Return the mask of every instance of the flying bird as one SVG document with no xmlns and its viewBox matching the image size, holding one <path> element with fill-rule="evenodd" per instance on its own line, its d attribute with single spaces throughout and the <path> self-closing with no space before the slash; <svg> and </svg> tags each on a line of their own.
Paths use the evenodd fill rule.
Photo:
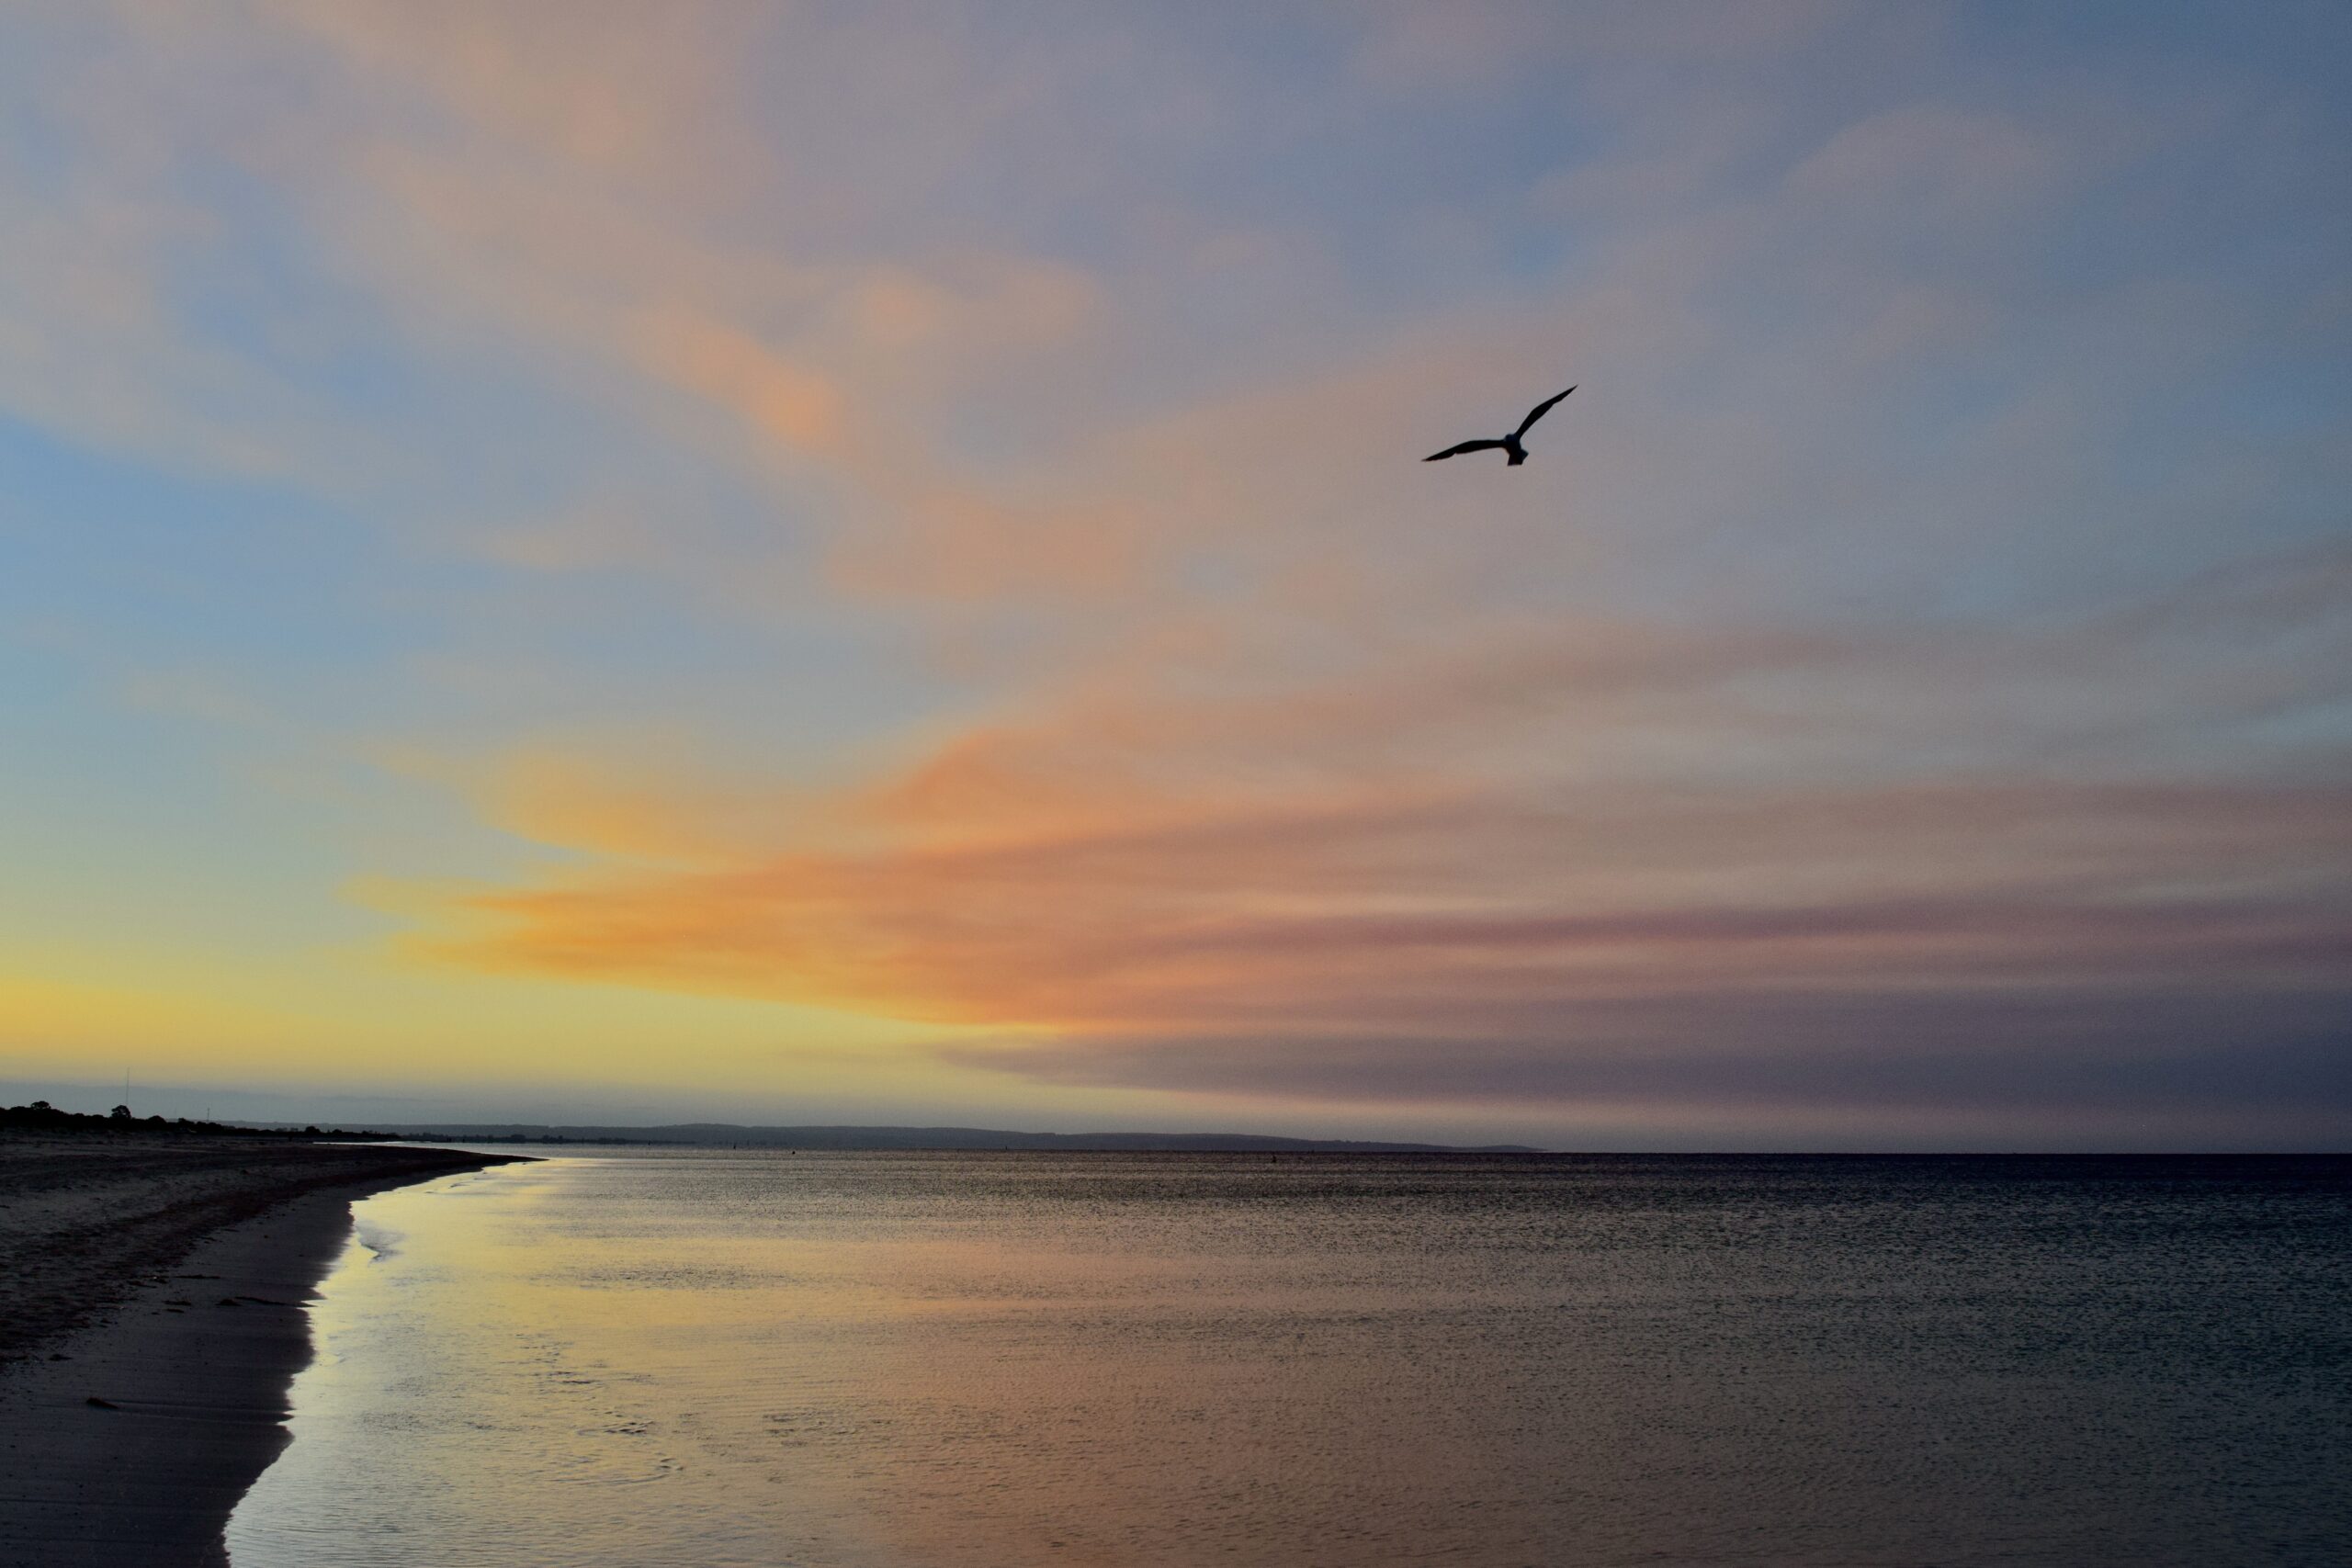
<svg viewBox="0 0 2352 1568">
<path fill-rule="evenodd" d="M 1436 461 L 1469 453 L 1490 449 L 1500 449 L 1507 453 L 1507 466 L 1519 466 L 1527 459 L 1528 454 L 1520 438 L 1554 406 L 1576 389 L 1574 385 L 1562 392 L 1535 405 L 1514 432 L 1499 439 L 1484 439 L 1466 441 L 1430 456 L 1423 461 Z"/>
</svg>

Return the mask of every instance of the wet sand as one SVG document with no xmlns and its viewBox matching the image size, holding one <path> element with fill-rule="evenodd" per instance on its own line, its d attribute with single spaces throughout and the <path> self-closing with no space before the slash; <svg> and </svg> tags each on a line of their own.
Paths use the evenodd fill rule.
<svg viewBox="0 0 2352 1568">
<path fill-rule="evenodd" d="M 238 1498 L 284 1446 L 287 1387 L 311 1353 L 304 1301 L 348 1239 L 351 1201 L 374 1191 L 500 1163 L 513 1156 L 368 1145 L 225 1144 L 219 1139 L 0 1137 L 0 1565 L 224 1563 L 220 1532 Z"/>
</svg>

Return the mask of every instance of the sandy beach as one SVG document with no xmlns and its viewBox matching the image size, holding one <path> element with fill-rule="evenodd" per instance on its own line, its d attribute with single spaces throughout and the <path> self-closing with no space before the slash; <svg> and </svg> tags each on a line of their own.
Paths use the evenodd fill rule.
<svg viewBox="0 0 2352 1568">
<path fill-rule="evenodd" d="M 221 1529 L 239 1496 L 283 1447 L 286 1388 L 311 1353 L 304 1301 L 348 1237 L 351 1201 L 368 1193 L 512 1159 L 454 1150 L 198 1138 L 0 1136 L 0 1564 L 221 1563 Z"/>
</svg>

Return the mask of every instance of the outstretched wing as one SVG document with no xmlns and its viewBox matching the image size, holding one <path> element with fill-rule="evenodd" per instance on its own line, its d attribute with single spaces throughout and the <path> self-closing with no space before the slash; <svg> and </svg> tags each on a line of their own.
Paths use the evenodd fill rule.
<svg viewBox="0 0 2352 1568">
<path fill-rule="evenodd" d="M 1554 406 L 1576 389 L 1574 385 L 1562 392 L 1536 405 L 1526 416 L 1514 434 L 1521 436 Z"/>
<path fill-rule="evenodd" d="M 1467 441 L 1430 456 L 1423 461 L 1436 461 L 1480 450 L 1503 448 L 1507 444 L 1499 440 L 1486 439 Z"/>
</svg>

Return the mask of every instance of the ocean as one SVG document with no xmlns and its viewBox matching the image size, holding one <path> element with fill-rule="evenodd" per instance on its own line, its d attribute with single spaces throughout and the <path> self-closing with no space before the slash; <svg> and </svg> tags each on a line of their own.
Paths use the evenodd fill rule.
<svg viewBox="0 0 2352 1568">
<path fill-rule="evenodd" d="M 318 1359 L 296 1382 L 290 1445 L 238 1508 L 228 1538 L 236 1568 L 731 1565 L 1708 1565 L 2340 1563 L 2352 1561 L 2352 1160 L 2313 1158 L 1427 1156 L 830 1153 L 633 1148 L 573 1154 L 371 1197 L 314 1310 Z"/>
</svg>

